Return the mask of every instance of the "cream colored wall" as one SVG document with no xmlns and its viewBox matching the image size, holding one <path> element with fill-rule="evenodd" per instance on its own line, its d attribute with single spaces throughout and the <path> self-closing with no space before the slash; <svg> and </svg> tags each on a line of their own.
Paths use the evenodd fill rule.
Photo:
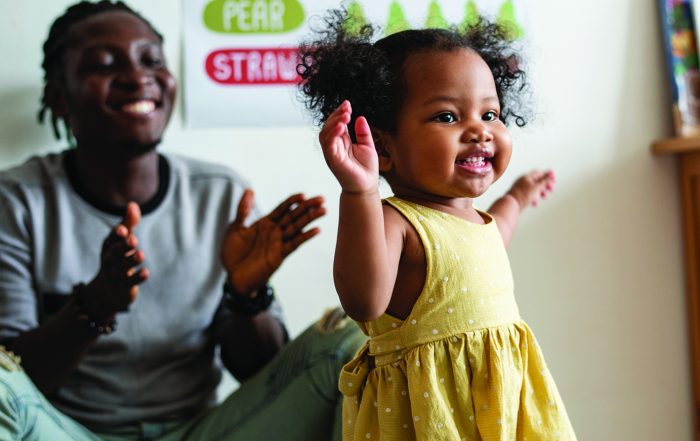
<svg viewBox="0 0 700 441">
<path fill-rule="evenodd" d="M 506 181 L 533 167 L 554 167 L 559 177 L 558 189 L 546 204 L 525 214 L 510 250 L 522 314 L 537 334 L 581 441 L 691 440 L 690 383 L 688 363 L 677 175 L 674 159 L 650 156 L 649 141 L 670 134 L 668 93 L 655 2 L 631 0 L 554 1 L 533 0 L 529 11 L 533 57 L 530 74 L 536 86 L 537 118 L 527 129 L 514 131 L 516 149 Z M 336 302 L 330 274 L 335 233 L 338 187 L 325 167 L 312 128 L 194 130 L 184 129 L 180 107 L 167 134 L 163 149 L 221 162 L 240 170 L 252 180 L 261 206 L 270 209 L 291 190 L 326 195 L 330 214 L 319 223 L 324 234 L 304 247 L 286 262 L 274 279 L 294 335 Z M 50 130 L 34 123 L 40 89 L 40 48 L 49 24 L 68 2 L 61 0 L 0 2 L 0 113 L 0 168 L 16 164 L 31 155 L 62 148 L 50 138 Z M 178 0 L 133 0 L 131 4 L 144 13 L 166 35 L 166 48 L 171 66 L 178 75 L 182 15 Z M 497 184 L 481 206 L 506 189 L 507 182 Z"/>
</svg>

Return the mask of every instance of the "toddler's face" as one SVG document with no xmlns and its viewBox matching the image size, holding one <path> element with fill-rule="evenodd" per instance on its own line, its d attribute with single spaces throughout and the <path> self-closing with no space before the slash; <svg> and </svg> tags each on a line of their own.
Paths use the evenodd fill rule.
<svg viewBox="0 0 700 441">
<path fill-rule="evenodd" d="M 405 61 L 404 78 L 407 90 L 402 109 L 398 117 L 396 134 L 387 136 L 385 145 L 389 158 L 382 161 L 382 172 L 397 195 L 406 194 L 432 199 L 478 197 L 505 172 L 511 156 L 511 136 L 499 117 L 500 107 L 493 77 L 488 66 L 479 55 L 469 50 L 460 49 L 448 52 L 437 51 L 412 55 Z"/>
</svg>

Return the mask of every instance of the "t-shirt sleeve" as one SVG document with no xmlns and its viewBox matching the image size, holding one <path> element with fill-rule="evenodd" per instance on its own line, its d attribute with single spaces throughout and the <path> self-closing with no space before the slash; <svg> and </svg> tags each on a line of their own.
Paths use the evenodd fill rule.
<svg viewBox="0 0 700 441">
<path fill-rule="evenodd" d="M 33 328 L 38 325 L 36 293 L 33 285 L 32 266 L 32 239 L 29 226 L 29 216 L 25 205 L 21 203 L 18 197 L 0 189 L 0 342 L 16 337 L 20 333 Z"/>
</svg>

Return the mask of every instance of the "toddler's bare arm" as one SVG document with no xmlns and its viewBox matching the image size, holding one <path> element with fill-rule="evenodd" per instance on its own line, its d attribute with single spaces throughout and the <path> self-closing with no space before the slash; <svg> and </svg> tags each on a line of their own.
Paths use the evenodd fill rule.
<svg viewBox="0 0 700 441">
<path fill-rule="evenodd" d="M 494 202 L 489 211 L 496 220 L 505 245 L 508 245 L 517 225 L 520 214 L 527 206 L 535 206 L 553 190 L 556 179 L 553 170 L 535 170 L 520 177 L 515 182 L 509 191 L 503 196 Z"/>
</svg>

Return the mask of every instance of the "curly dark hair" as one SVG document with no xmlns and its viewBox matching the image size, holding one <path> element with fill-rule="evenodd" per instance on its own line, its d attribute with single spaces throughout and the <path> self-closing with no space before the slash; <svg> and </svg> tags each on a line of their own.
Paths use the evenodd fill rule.
<svg viewBox="0 0 700 441">
<path fill-rule="evenodd" d="M 510 30 L 481 18 L 466 28 L 407 30 L 390 35 L 372 43 L 373 39 L 378 32 L 378 28 L 370 24 L 357 25 L 344 9 L 337 9 L 329 12 L 324 18 L 322 28 L 316 31 L 317 38 L 300 44 L 300 62 L 296 69 L 301 78 L 299 86 L 300 98 L 315 117 L 317 123 L 322 124 L 346 98 L 353 104 L 353 115 L 364 115 L 372 126 L 390 133 L 395 133 L 397 116 L 401 108 L 406 86 L 402 73 L 407 57 L 420 52 L 449 51 L 460 49 L 471 49 L 483 58 L 493 74 L 501 110 L 500 118 L 506 125 L 512 121 L 521 128 L 527 123 L 527 111 L 522 92 L 527 88 L 525 73 L 521 68 L 521 61 L 513 47 Z M 348 127 L 354 140 L 354 120 Z"/>
<path fill-rule="evenodd" d="M 72 42 L 70 30 L 74 25 L 98 14 L 116 11 L 126 12 L 143 21 L 153 32 L 162 44 L 163 37 L 148 20 L 121 1 L 102 0 L 97 2 L 82 1 L 67 8 L 65 12 L 54 21 L 50 27 L 49 34 L 43 45 L 44 58 L 42 62 L 42 66 L 44 73 L 44 93 L 41 99 L 41 105 L 38 115 L 38 122 L 42 124 L 47 111 L 51 113 L 51 121 L 54 134 L 57 140 L 61 138 L 59 127 L 60 118 L 54 115 L 47 100 L 46 91 L 46 86 L 50 81 L 57 80 L 62 81 L 64 72 L 64 55 Z M 67 122 L 63 121 L 67 136 L 69 136 L 70 128 Z"/>
</svg>

